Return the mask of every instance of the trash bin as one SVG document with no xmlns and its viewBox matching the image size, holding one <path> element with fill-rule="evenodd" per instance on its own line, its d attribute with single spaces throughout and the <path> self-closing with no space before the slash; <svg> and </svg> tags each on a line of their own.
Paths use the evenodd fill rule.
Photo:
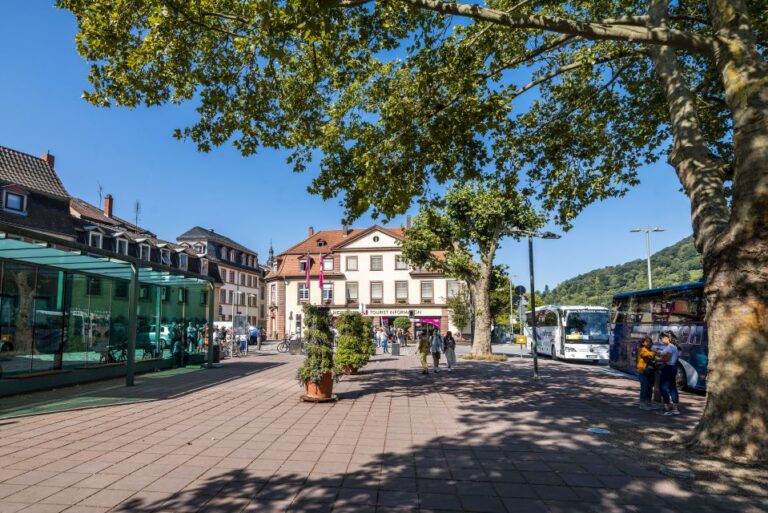
<svg viewBox="0 0 768 513">
<path fill-rule="evenodd" d="M 398 343 L 392 343 L 391 346 L 391 355 L 394 356 L 400 356 L 400 344 Z"/>
<path fill-rule="evenodd" d="M 220 348 L 218 344 L 214 344 L 213 349 L 213 362 L 216 363 L 220 363 Z"/>
</svg>

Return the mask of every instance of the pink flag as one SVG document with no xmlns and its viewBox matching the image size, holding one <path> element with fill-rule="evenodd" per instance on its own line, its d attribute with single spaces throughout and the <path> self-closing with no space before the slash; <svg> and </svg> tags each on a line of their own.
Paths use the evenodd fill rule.
<svg viewBox="0 0 768 513">
<path fill-rule="evenodd" d="M 319 286 L 321 290 L 322 291 L 324 280 L 323 270 L 324 266 L 324 262 L 322 253 L 320 253 L 319 258 L 319 264 L 320 262 L 319 271 Z"/>
<path fill-rule="evenodd" d="M 305 258 L 306 260 L 305 267 L 305 285 L 307 289 L 308 290 L 309 290 L 310 284 L 310 271 L 311 261 L 309 253 L 308 252 Z"/>
</svg>

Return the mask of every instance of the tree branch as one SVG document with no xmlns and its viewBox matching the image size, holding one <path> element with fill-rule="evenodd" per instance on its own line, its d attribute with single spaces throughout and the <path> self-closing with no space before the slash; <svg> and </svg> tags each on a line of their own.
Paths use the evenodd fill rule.
<svg viewBox="0 0 768 513">
<path fill-rule="evenodd" d="M 666 46 L 678 49 L 692 51 L 706 55 L 714 55 L 716 44 L 712 38 L 701 36 L 663 27 L 652 28 L 629 25 L 618 25 L 607 23 L 582 22 L 562 18 L 533 15 L 511 15 L 499 10 L 486 8 L 478 5 L 467 4 L 447 3 L 440 0 L 396 0 L 418 9 L 434 11 L 446 15 L 453 15 L 513 28 L 542 30 L 580 36 L 591 40 L 618 40 L 658 46 Z"/>
<path fill-rule="evenodd" d="M 519 58 L 503 64 L 496 69 L 488 73 L 480 76 L 483 78 L 491 78 L 501 72 L 506 70 L 529 62 L 543 54 L 556 49 L 568 42 L 578 38 L 578 36 L 570 35 L 566 34 L 548 44 L 542 45 L 529 52 L 525 55 Z"/>
</svg>

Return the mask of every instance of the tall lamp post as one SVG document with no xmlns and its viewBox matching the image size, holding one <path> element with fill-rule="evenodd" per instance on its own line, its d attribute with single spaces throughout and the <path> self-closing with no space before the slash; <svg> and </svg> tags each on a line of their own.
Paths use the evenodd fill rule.
<svg viewBox="0 0 768 513">
<path fill-rule="evenodd" d="M 514 296 L 513 279 L 519 276 L 515 274 L 511 274 L 509 277 L 509 283 L 510 293 L 509 297 L 510 303 L 510 314 L 509 321 L 510 337 L 514 338 L 513 320 L 514 314 Z"/>
<path fill-rule="evenodd" d="M 550 239 L 559 239 L 560 236 L 551 232 L 537 232 L 521 230 L 511 231 L 511 235 L 519 235 L 526 236 L 528 240 L 529 256 L 530 289 L 531 299 L 531 328 L 533 339 L 532 350 L 532 354 L 534 366 L 534 381 L 539 381 L 539 376 L 537 350 L 536 313 L 534 268 L 533 245 L 533 238 Z"/>
<path fill-rule="evenodd" d="M 651 260 L 650 243 L 650 232 L 663 232 L 664 229 L 657 227 L 643 227 L 639 228 L 631 229 L 630 232 L 637 233 L 645 233 L 646 239 L 646 249 L 647 269 L 648 285 L 648 289 L 653 289 L 652 282 Z"/>
</svg>

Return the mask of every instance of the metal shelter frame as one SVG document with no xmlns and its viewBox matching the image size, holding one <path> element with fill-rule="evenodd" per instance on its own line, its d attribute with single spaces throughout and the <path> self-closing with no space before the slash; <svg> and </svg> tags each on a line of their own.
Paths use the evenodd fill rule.
<svg viewBox="0 0 768 513">
<path fill-rule="evenodd" d="M 125 280 L 129 282 L 128 300 L 129 304 L 128 341 L 126 367 L 126 386 L 133 386 L 135 382 L 135 355 L 137 335 L 137 327 L 138 289 L 141 284 L 164 286 L 207 286 L 207 303 L 208 349 L 206 357 L 206 368 L 213 368 L 214 331 L 213 326 L 215 282 L 211 276 L 203 277 L 194 273 L 162 264 L 153 263 L 134 257 L 92 247 L 77 242 L 35 231 L 14 226 L 0 226 L 0 259 L 13 261 L 45 267 L 61 271 L 76 272 L 100 278 Z"/>
</svg>

